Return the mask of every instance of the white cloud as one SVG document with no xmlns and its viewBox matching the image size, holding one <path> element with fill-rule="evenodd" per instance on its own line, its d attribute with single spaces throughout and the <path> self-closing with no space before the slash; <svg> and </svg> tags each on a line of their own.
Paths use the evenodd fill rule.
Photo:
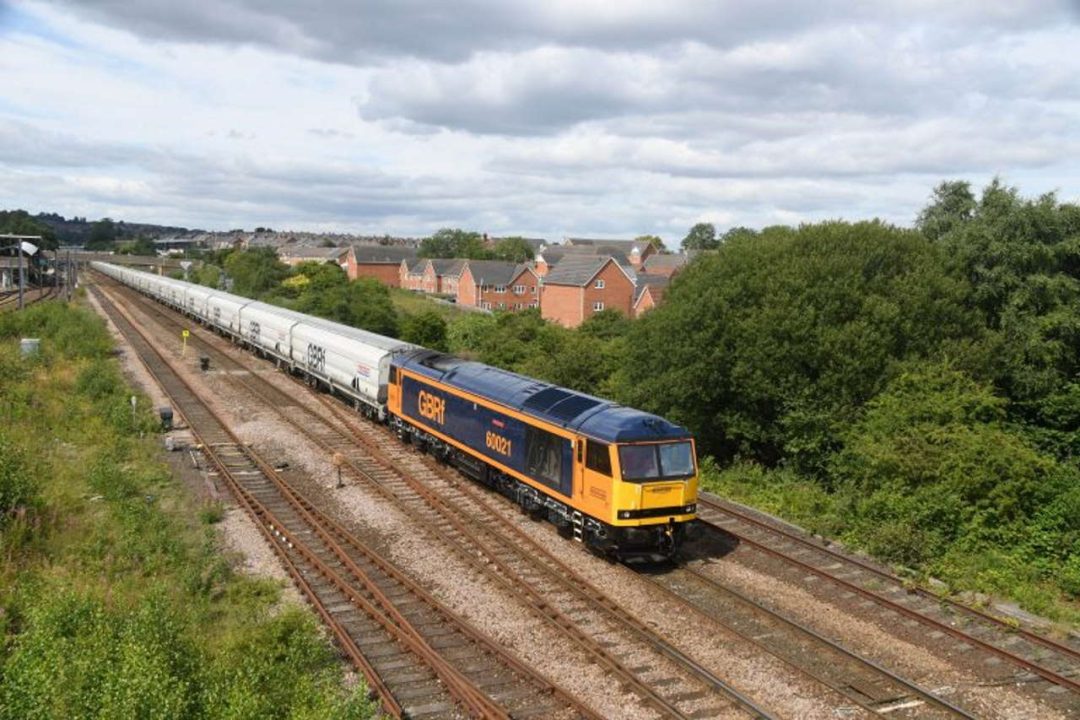
<svg viewBox="0 0 1080 720">
<path fill-rule="evenodd" d="M 81 3 L 18 3 L 0 17 L 0 204 L 65 213 L 207 227 L 270 226 L 422 234 L 444 225 L 543 235 L 657 232 L 675 241 L 697 220 L 750 225 L 839 217 L 910 221 L 937 181 L 951 176 L 982 182 L 999 173 L 1029 194 L 1055 189 L 1075 199 L 1078 112 L 1076 48 L 1080 35 L 1067 3 L 948 2 L 816 3 L 580 2 L 375 2 L 269 3 L 246 0 L 170 3 L 153 0 L 87 0 Z"/>
</svg>

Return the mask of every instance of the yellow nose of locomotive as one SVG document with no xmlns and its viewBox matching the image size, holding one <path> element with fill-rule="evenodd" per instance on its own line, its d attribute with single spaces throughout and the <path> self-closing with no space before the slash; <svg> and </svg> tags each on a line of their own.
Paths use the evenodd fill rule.
<svg viewBox="0 0 1080 720">
<path fill-rule="evenodd" d="M 618 446 L 615 492 L 615 524 L 625 526 L 657 525 L 671 522 L 684 523 L 694 519 L 696 511 L 698 477 L 692 439 L 674 442 L 630 444 Z"/>
</svg>

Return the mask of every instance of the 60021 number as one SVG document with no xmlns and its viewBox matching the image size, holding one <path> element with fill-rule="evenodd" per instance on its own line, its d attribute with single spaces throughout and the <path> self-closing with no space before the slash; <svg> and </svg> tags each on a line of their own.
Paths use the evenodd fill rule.
<svg viewBox="0 0 1080 720">
<path fill-rule="evenodd" d="M 497 453 L 509 457 L 512 451 L 512 444 L 511 440 L 492 432 L 488 431 L 485 438 L 487 447 Z"/>
</svg>

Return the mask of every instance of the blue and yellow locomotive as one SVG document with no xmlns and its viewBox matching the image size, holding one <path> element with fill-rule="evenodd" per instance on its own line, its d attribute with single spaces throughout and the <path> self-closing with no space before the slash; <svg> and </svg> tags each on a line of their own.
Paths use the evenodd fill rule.
<svg viewBox="0 0 1080 720">
<path fill-rule="evenodd" d="M 687 430 L 656 416 L 492 367 L 428 350 L 419 350 L 392 358 L 387 397 L 389 422 L 403 438 L 410 438 L 457 465 L 463 472 L 507 495 L 533 516 L 547 518 L 563 532 L 598 551 L 615 556 L 656 555 L 671 556 L 678 549 L 688 523 L 695 518 L 698 479 L 693 439 Z"/>
</svg>

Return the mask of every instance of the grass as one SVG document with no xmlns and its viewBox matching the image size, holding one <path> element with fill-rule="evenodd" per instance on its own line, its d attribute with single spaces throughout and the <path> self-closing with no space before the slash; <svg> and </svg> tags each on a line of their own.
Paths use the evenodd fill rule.
<svg viewBox="0 0 1080 720">
<path fill-rule="evenodd" d="M 173 480 L 159 456 L 156 422 L 144 397 L 134 417 L 128 400 L 133 392 L 121 375 L 103 324 L 86 309 L 51 302 L 0 318 L 0 718 L 109 717 L 366 718 L 373 714 L 362 687 L 346 688 L 340 660 L 307 610 L 282 603 L 280 583 L 235 574 L 220 550 L 213 524 L 222 518 L 220 506 L 203 506 Z M 29 361 L 18 356 L 18 340 L 25 335 L 42 338 L 42 355 Z"/>
<path fill-rule="evenodd" d="M 429 296 L 400 288 L 389 288 L 391 300 L 396 310 L 401 314 L 407 316 L 417 315 L 426 311 L 434 311 L 449 323 L 467 311 L 459 308 L 452 304 L 437 302 Z"/>
</svg>

